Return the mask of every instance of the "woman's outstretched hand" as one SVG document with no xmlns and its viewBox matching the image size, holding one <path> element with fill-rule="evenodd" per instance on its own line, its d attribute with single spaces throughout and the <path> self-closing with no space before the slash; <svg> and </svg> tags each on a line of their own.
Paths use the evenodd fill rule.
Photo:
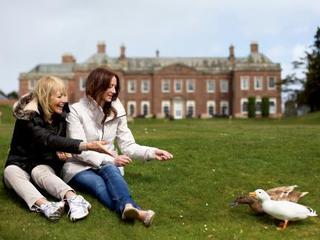
<svg viewBox="0 0 320 240">
<path fill-rule="evenodd" d="M 115 157 L 114 162 L 117 167 L 122 167 L 127 165 L 132 162 L 131 158 L 127 157 L 129 156 L 123 155 L 119 155 Z"/>
<path fill-rule="evenodd" d="M 108 143 L 105 141 L 91 141 L 86 143 L 86 150 L 89 150 L 98 152 L 107 154 L 113 157 L 114 157 L 114 153 L 112 151 L 108 150 L 106 144 Z"/>
<path fill-rule="evenodd" d="M 155 152 L 155 157 L 157 160 L 164 161 L 169 160 L 173 158 L 173 155 L 167 151 L 159 149 L 156 149 Z"/>
</svg>

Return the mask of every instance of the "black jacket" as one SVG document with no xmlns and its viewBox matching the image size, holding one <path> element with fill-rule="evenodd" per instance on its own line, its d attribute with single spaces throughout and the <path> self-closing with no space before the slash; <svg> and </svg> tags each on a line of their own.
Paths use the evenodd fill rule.
<svg viewBox="0 0 320 240">
<path fill-rule="evenodd" d="M 56 152 L 59 151 L 73 153 L 80 153 L 79 148 L 81 140 L 65 138 L 66 134 L 66 119 L 65 121 L 66 112 L 68 109 L 66 104 L 65 106 L 65 110 L 62 115 L 54 114 L 52 124 L 45 122 L 43 113 L 41 108 L 30 94 L 20 100 L 14 110 L 14 114 L 17 119 L 16 120 L 12 139 L 9 154 L 7 159 L 6 166 L 11 165 L 16 165 L 30 173 L 33 168 L 38 165 L 43 164 L 51 166 L 59 176 L 63 162 L 58 159 Z"/>
</svg>

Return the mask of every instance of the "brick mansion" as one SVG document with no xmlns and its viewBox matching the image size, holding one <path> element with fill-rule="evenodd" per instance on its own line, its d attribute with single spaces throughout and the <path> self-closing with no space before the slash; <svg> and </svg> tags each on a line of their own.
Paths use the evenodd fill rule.
<svg viewBox="0 0 320 240">
<path fill-rule="evenodd" d="M 154 116 L 161 118 L 168 116 L 178 119 L 189 117 L 196 117 L 207 118 L 217 116 L 247 117 L 248 111 L 248 97 L 256 97 L 256 113 L 258 117 L 261 113 L 261 101 L 263 97 L 269 97 L 269 109 L 270 117 L 281 117 L 281 90 L 278 84 L 281 80 L 281 68 L 279 63 L 274 63 L 263 54 L 259 52 L 259 45 L 251 42 L 247 57 L 236 57 L 234 47 L 230 45 L 228 57 L 161 57 L 158 50 L 154 57 L 126 57 L 126 47 L 121 45 L 119 57 L 110 57 L 107 53 L 105 43 L 101 42 L 97 44 L 97 51 L 84 62 L 78 63 L 72 54 L 63 54 L 61 63 L 51 64 L 40 64 L 34 67 L 31 71 L 19 74 L 19 96 L 32 91 L 38 79 L 45 75 L 52 75 L 62 78 L 68 88 L 69 102 L 76 102 L 84 95 L 86 78 L 91 70 L 104 64 L 119 74 L 121 90 L 119 97 L 127 111 L 127 115 L 132 117 L 143 116 Z"/>
</svg>

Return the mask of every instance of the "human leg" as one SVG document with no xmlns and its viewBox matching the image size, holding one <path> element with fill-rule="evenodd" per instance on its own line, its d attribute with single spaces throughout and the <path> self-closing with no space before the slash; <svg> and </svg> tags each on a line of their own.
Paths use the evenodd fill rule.
<svg viewBox="0 0 320 240">
<path fill-rule="evenodd" d="M 122 213 L 126 205 L 126 204 L 130 204 L 135 208 L 140 209 L 140 207 L 135 203 L 131 197 L 128 186 L 126 182 L 118 168 L 116 166 L 109 164 L 96 171 L 102 177 L 105 182 L 110 193 L 115 204 L 115 209 L 118 214 Z"/>
<path fill-rule="evenodd" d="M 31 172 L 31 176 L 34 182 L 41 188 L 45 190 L 51 195 L 58 199 L 59 199 L 63 200 L 65 197 L 68 192 L 73 192 L 75 191 L 60 178 L 56 175 L 54 171 L 50 166 L 46 165 L 39 165 L 35 167 L 34 167 Z"/>
<path fill-rule="evenodd" d="M 123 219 L 135 219 L 139 220 L 143 222 L 145 226 L 149 227 L 152 223 L 153 219 L 155 215 L 155 212 L 151 210 L 142 210 L 134 201 L 131 197 L 128 186 L 119 169 L 115 166 L 110 164 L 103 167 L 97 171 L 100 176 L 102 176 L 106 183 L 109 191 L 110 192 L 115 203 L 116 212 L 120 213 Z"/>
<path fill-rule="evenodd" d="M 34 205 L 38 200 L 41 204 L 44 198 L 45 199 L 46 199 L 36 188 L 30 181 L 30 175 L 25 171 L 19 167 L 15 165 L 8 165 L 4 170 L 4 179 L 5 185 L 9 188 L 14 190 L 27 204 L 30 210 L 33 211 L 35 210 Z"/>
<path fill-rule="evenodd" d="M 115 206 L 111 196 L 103 179 L 103 178 L 98 175 L 97 174 L 94 170 L 90 169 L 89 169 L 76 174 L 69 182 L 69 184 L 75 188 L 75 189 L 84 191 L 94 196 L 107 207 L 112 210 L 114 211 L 115 210 Z"/>
<path fill-rule="evenodd" d="M 54 171 L 50 166 L 46 165 L 38 165 L 32 170 L 31 174 L 32 178 L 38 186 L 44 189 L 49 193 L 54 196 L 63 200 L 65 199 L 68 204 L 69 208 L 68 214 L 71 221 L 76 221 L 85 218 L 89 213 L 89 209 L 91 208 L 91 204 L 84 199 L 81 195 L 77 195 L 72 188 L 68 185 L 60 178 L 56 175 Z"/>
<path fill-rule="evenodd" d="M 4 182 L 7 187 L 12 189 L 26 202 L 28 206 L 31 211 L 39 211 L 43 213 L 46 217 L 52 220 L 55 220 L 60 218 L 63 212 L 64 204 L 53 202 L 49 202 L 36 188 L 30 181 L 30 175 L 25 171 L 19 167 L 15 165 L 10 165 L 5 168 L 4 173 Z"/>
</svg>

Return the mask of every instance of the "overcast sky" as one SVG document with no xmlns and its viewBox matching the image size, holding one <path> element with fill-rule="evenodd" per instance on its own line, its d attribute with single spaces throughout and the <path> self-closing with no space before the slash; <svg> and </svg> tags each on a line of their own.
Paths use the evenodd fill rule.
<svg viewBox="0 0 320 240">
<path fill-rule="evenodd" d="M 249 46 L 252 41 L 258 42 L 260 51 L 269 57 L 272 61 L 281 63 L 283 69 L 282 76 L 292 72 L 291 62 L 298 59 L 313 42 L 317 26 L 320 26 L 320 0 L 314 0 L 207 0 L 108 0 L 0 0 L 0 89 L 7 93 L 14 90 L 18 90 L 18 81 L 19 73 L 29 71 L 39 63 L 60 63 L 62 53 L 72 53 L 78 62 L 83 62 L 96 52 L 96 46 L 99 41 L 104 41 L 107 46 L 107 54 L 112 57 L 118 56 L 121 43 L 127 47 L 126 53 L 127 57 L 154 56 L 157 48 L 160 52 L 160 56 L 222 57 L 227 57 L 230 43 L 235 46 L 235 56 L 242 57 L 249 55 Z"/>
</svg>

